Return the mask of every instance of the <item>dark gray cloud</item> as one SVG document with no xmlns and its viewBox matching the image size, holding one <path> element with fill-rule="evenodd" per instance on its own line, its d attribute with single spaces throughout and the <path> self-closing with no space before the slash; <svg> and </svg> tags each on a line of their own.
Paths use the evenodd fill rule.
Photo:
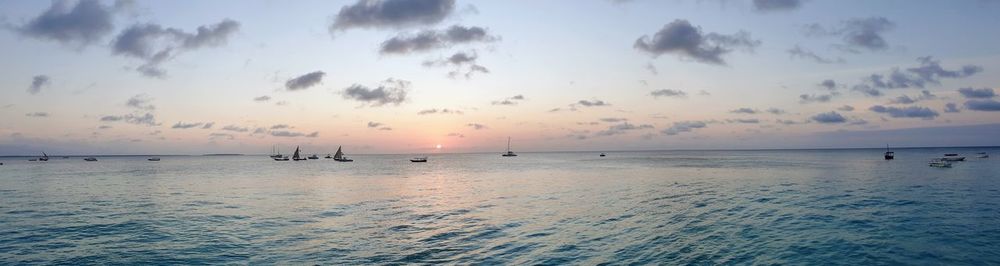
<svg viewBox="0 0 1000 266">
<path fill-rule="evenodd" d="M 928 85 L 941 85 L 941 79 L 949 78 L 954 79 L 969 77 L 983 71 L 982 67 L 974 65 L 965 65 L 958 69 L 954 70 L 949 70 L 945 69 L 940 65 L 940 61 L 936 60 L 929 56 L 916 58 L 920 65 L 902 70 L 898 68 L 894 68 L 887 74 L 872 74 L 866 77 L 862 78 L 862 83 L 854 86 L 854 90 L 859 91 L 869 96 L 879 96 L 883 95 L 881 89 L 925 88 Z"/>
<path fill-rule="evenodd" d="M 938 97 L 927 90 L 923 90 L 921 95 L 915 97 L 911 97 L 907 95 L 902 95 L 890 100 L 888 104 L 912 104 L 920 101 L 936 99 Z"/>
<path fill-rule="evenodd" d="M 102 126 L 98 126 L 98 129 L 109 129 L 113 128 L 112 126 L 108 125 L 100 125 Z"/>
<path fill-rule="evenodd" d="M 454 70 L 448 73 L 449 77 L 454 78 L 459 76 L 463 76 L 466 78 L 471 78 L 471 76 L 477 72 L 485 74 L 490 73 L 489 69 L 476 63 L 478 56 L 474 51 L 469 52 L 458 52 L 447 58 L 436 60 L 429 60 L 422 63 L 424 67 L 449 66 L 454 67 Z"/>
<path fill-rule="evenodd" d="M 971 88 L 961 88 L 957 91 L 966 98 L 971 99 L 985 99 L 992 98 L 996 96 L 996 94 L 992 88 L 983 88 L 979 89 Z"/>
<path fill-rule="evenodd" d="M 730 123 L 752 124 L 756 124 L 760 123 L 760 120 L 758 119 L 727 119 L 726 121 Z"/>
<path fill-rule="evenodd" d="M 46 75 L 37 75 L 32 78 L 31 83 L 27 90 L 27 92 L 33 95 L 38 93 L 45 87 L 49 86 L 51 83 L 51 78 Z"/>
<path fill-rule="evenodd" d="M 266 96 L 261 96 L 253 98 L 254 101 L 259 102 L 265 102 L 271 100 L 271 98 L 272 97 L 264 95 Z"/>
<path fill-rule="evenodd" d="M 450 109 L 446 108 L 440 109 L 432 108 L 434 109 L 428 109 L 422 110 L 417 113 L 419 115 L 442 114 L 460 114 L 458 115 L 464 114 L 464 112 L 460 110 Z"/>
<path fill-rule="evenodd" d="M 388 79 L 377 87 L 371 88 L 361 85 L 355 84 L 347 88 L 342 92 L 342 96 L 346 99 L 355 100 L 373 106 L 382 106 L 388 104 L 398 105 L 406 100 L 407 92 L 410 83 L 404 80 Z"/>
<path fill-rule="evenodd" d="M 519 94 L 511 97 L 509 97 L 499 101 L 494 101 L 490 104 L 495 105 L 516 105 L 523 101 L 527 99 L 524 96 Z"/>
<path fill-rule="evenodd" d="M 808 121 L 801 122 L 792 120 L 790 120 L 776 119 L 775 122 L 782 125 L 795 125 L 808 123 Z"/>
<path fill-rule="evenodd" d="M 288 80 L 285 84 L 286 89 L 290 91 L 303 90 L 311 87 L 321 83 L 323 78 L 327 74 L 322 71 L 314 71 Z"/>
<path fill-rule="evenodd" d="M 611 123 L 624 122 L 628 120 L 629 119 L 623 118 L 600 118 L 599 121 L 604 122 Z"/>
<path fill-rule="evenodd" d="M 731 112 L 729 113 L 746 114 L 755 114 L 759 112 L 759 111 L 755 109 L 749 108 L 743 107 L 745 108 L 740 108 L 729 111 Z"/>
<path fill-rule="evenodd" d="M 42 118 L 49 117 L 49 113 L 45 112 L 31 112 L 33 113 L 29 113 L 25 114 L 25 116 L 30 117 L 35 117 Z"/>
<path fill-rule="evenodd" d="M 641 36 L 634 43 L 634 48 L 647 53 L 654 57 L 669 53 L 678 55 L 684 58 L 688 58 L 698 62 L 711 64 L 726 65 L 726 61 L 722 57 L 736 49 L 742 49 L 751 51 L 762 43 L 758 40 L 753 40 L 748 32 L 742 31 L 729 35 L 714 33 L 703 34 L 699 27 L 692 26 L 687 20 L 678 19 L 667 24 L 650 38 L 648 35 Z"/>
<path fill-rule="evenodd" d="M 893 29 L 897 26 L 894 23 L 883 17 L 870 17 L 868 18 L 856 18 L 842 21 L 841 24 L 833 27 L 825 27 L 819 24 L 810 24 L 806 26 L 806 34 L 812 36 L 837 36 L 841 37 L 844 43 L 838 47 L 845 51 L 857 53 L 862 49 L 870 51 L 881 51 L 889 49 L 889 45 L 883 36 L 884 33 Z"/>
<path fill-rule="evenodd" d="M 769 109 L 765 110 L 767 112 L 775 115 L 779 115 L 787 113 L 785 110 L 777 108 L 771 107 L 773 108 L 767 108 Z"/>
<path fill-rule="evenodd" d="M 142 115 L 134 114 L 130 114 L 118 116 L 110 115 L 106 116 L 102 116 L 99 120 L 103 122 L 116 122 L 120 121 L 132 124 L 151 126 L 157 126 L 161 123 L 157 123 L 155 117 L 152 113 L 146 113 Z"/>
<path fill-rule="evenodd" d="M 289 125 L 285 124 L 277 124 L 272 126 L 269 128 L 273 130 L 276 129 L 285 129 L 292 128 Z"/>
<path fill-rule="evenodd" d="M 358 0 L 355 4 L 342 7 L 329 28 L 332 33 L 336 31 L 354 28 L 401 28 L 413 26 L 423 26 L 437 24 L 453 13 L 455 5 L 455 0 Z"/>
<path fill-rule="evenodd" d="M 960 111 L 955 103 L 948 103 L 945 105 L 944 112 L 949 113 L 959 113 Z"/>
<path fill-rule="evenodd" d="M 976 111 L 1000 111 L 1000 102 L 990 99 L 985 100 L 970 100 L 965 102 L 964 105 L 966 109 Z"/>
<path fill-rule="evenodd" d="M 799 97 L 799 102 L 802 104 L 819 102 L 822 103 L 828 102 L 832 100 L 832 98 L 838 95 L 837 93 L 832 93 L 830 94 L 822 94 L 818 95 L 812 94 L 801 94 Z"/>
<path fill-rule="evenodd" d="M 221 138 L 229 140 L 231 140 L 235 139 L 235 136 L 231 134 L 225 133 L 210 133 L 209 135 L 209 139 L 214 139 Z"/>
<path fill-rule="evenodd" d="M 234 125 L 228 125 L 220 129 L 225 131 L 242 132 L 248 132 L 249 130 L 249 128 L 245 127 L 241 127 Z"/>
<path fill-rule="evenodd" d="M 370 128 L 377 128 L 383 126 L 384 124 L 377 122 L 370 121 L 367 123 L 367 127 Z"/>
<path fill-rule="evenodd" d="M 272 136 L 277 137 L 306 137 L 313 138 L 318 137 L 319 132 L 314 132 L 307 134 L 299 132 L 287 131 L 271 131 L 268 133 Z"/>
<path fill-rule="evenodd" d="M 206 123 L 200 122 L 190 123 L 178 122 L 171 127 L 174 129 L 187 129 L 199 127 L 203 126 Z"/>
<path fill-rule="evenodd" d="M 755 10 L 766 12 L 769 11 L 784 11 L 797 9 L 801 7 L 802 1 L 800 0 L 753 0 L 753 5 Z"/>
<path fill-rule="evenodd" d="M 869 108 L 869 110 L 878 113 L 883 113 L 895 118 L 920 118 L 929 120 L 939 116 L 939 113 L 926 107 L 914 106 L 910 106 L 902 108 L 881 106 L 882 105 L 876 105 Z"/>
<path fill-rule="evenodd" d="M 792 58 L 796 58 L 807 59 L 811 60 L 817 63 L 824 64 L 845 63 L 846 61 L 842 58 L 839 57 L 833 58 L 824 57 L 817 54 L 812 51 L 808 50 L 797 45 L 787 51 Z"/>
<path fill-rule="evenodd" d="M 217 47 L 225 44 L 229 37 L 239 30 L 240 23 L 229 19 L 225 19 L 217 24 L 197 27 L 196 33 L 189 33 L 179 29 L 171 28 L 165 28 L 157 24 L 135 24 L 119 33 L 111 44 L 113 55 L 138 58 L 144 60 L 143 64 L 135 69 L 146 77 L 164 78 L 167 72 L 159 65 L 172 59 L 182 52 L 207 47 Z"/>
<path fill-rule="evenodd" d="M 840 111 L 850 112 L 856 109 L 852 106 L 848 105 L 845 105 L 836 109 Z"/>
<path fill-rule="evenodd" d="M 649 129 L 653 129 L 654 126 L 646 124 L 637 125 L 631 124 L 627 122 L 623 122 L 623 123 L 615 125 L 609 126 L 608 129 L 596 132 L 594 136 L 609 136 L 627 133 L 629 131 L 636 130 Z"/>
<path fill-rule="evenodd" d="M 660 90 L 656 90 L 651 92 L 650 95 L 654 96 L 655 98 L 664 97 L 671 97 L 682 98 L 687 96 L 686 92 L 680 90 L 662 89 Z"/>
<path fill-rule="evenodd" d="M 837 89 L 842 86 L 835 81 L 831 79 L 828 79 L 823 81 L 818 85 L 828 90 L 837 90 Z"/>
<path fill-rule="evenodd" d="M 151 111 L 156 109 L 156 107 L 150 103 L 153 99 L 147 95 L 143 94 L 133 96 L 126 101 L 126 106 L 134 109 Z"/>
<path fill-rule="evenodd" d="M 686 132 L 690 132 L 696 129 L 699 129 L 707 127 L 707 123 L 703 121 L 679 121 L 681 122 L 676 122 L 670 127 L 661 131 L 662 134 L 669 135 L 677 135 Z"/>
<path fill-rule="evenodd" d="M 811 117 L 812 121 L 820 123 L 829 124 L 840 123 L 844 123 L 848 120 L 844 116 L 834 111 L 830 111 L 832 112 L 822 113 L 818 114 Z"/>
<path fill-rule="evenodd" d="M 470 123 L 466 124 L 467 127 L 471 127 L 476 130 L 488 129 L 489 128 L 485 125 L 476 123 Z"/>
<path fill-rule="evenodd" d="M 56 41 L 68 45 L 84 46 L 98 41 L 113 30 L 113 8 L 102 4 L 97 0 L 80 0 L 74 5 L 69 1 L 53 1 L 50 7 L 45 11 L 25 24 L 16 28 L 17 32 L 25 36 L 39 39 Z"/>
<path fill-rule="evenodd" d="M 610 103 L 602 101 L 603 100 L 581 100 L 576 103 L 578 104 L 587 107 L 593 107 L 608 106 L 612 105 Z"/>
<path fill-rule="evenodd" d="M 399 54 L 408 54 L 418 52 L 422 52 L 451 47 L 455 45 L 473 43 L 486 43 L 498 41 L 500 37 L 488 34 L 488 29 L 474 26 L 469 27 L 458 25 L 454 25 L 443 31 L 431 30 L 424 30 L 414 35 L 402 33 L 383 42 L 380 47 L 379 53 L 384 55 Z"/>
</svg>

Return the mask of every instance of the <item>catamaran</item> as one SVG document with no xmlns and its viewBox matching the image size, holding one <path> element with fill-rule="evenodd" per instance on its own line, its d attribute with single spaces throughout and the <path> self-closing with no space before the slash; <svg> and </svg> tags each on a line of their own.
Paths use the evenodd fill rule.
<svg viewBox="0 0 1000 266">
<path fill-rule="evenodd" d="M 297 146 L 292 158 L 293 161 L 300 161 L 307 160 L 307 158 L 301 157 L 300 154 L 300 150 L 298 146 Z"/>
<path fill-rule="evenodd" d="M 514 153 L 513 153 L 510 148 L 510 137 L 508 137 L 508 148 L 506 152 L 501 155 L 504 157 L 513 157 L 518 155 Z"/>
<path fill-rule="evenodd" d="M 334 160 L 340 162 L 353 162 L 353 159 L 351 159 L 345 156 L 345 155 L 342 151 L 342 146 L 338 146 L 338 150 L 336 152 L 333 157 Z"/>
</svg>

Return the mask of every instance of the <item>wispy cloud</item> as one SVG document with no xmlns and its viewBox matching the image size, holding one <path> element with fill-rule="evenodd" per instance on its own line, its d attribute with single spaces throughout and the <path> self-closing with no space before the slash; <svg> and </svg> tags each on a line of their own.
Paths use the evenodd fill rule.
<svg viewBox="0 0 1000 266">
<path fill-rule="evenodd" d="M 33 95 L 38 93 L 45 87 L 51 84 L 51 78 L 46 75 L 37 75 L 32 78 L 31 83 L 27 90 L 27 92 Z"/>
</svg>

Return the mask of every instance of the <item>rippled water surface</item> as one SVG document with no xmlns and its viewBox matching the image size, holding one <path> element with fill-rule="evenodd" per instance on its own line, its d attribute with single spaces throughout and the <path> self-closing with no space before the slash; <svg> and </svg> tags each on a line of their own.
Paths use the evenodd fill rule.
<svg viewBox="0 0 1000 266">
<path fill-rule="evenodd" d="M 929 168 L 926 160 L 947 152 L 1000 154 L 996 148 L 899 149 L 895 161 L 882 161 L 881 150 L 717 151 L 612 152 L 602 159 L 594 153 L 523 153 L 517 158 L 502 158 L 496 154 L 431 155 L 428 164 L 409 163 L 406 155 L 356 155 L 352 164 L 329 161 L 275 162 L 261 156 L 165 156 L 161 162 L 147 162 L 144 157 L 109 157 L 90 163 L 74 158 L 31 163 L 22 158 L 0 158 L 0 235 L 0 264 L 49 263 L 82 264 L 202 264 L 206 263 L 299 264 L 495 263 L 518 264 L 834 264 L 857 265 L 886 264 L 1000 264 L 1000 159 L 970 159 L 949 169 Z"/>
</svg>

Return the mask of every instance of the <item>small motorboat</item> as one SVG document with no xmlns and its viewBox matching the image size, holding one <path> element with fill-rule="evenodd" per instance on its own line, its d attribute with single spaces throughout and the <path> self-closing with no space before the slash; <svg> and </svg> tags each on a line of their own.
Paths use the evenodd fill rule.
<svg viewBox="0 0 1000 266">
<path fill-rule="evenodd" d="M 147 159 L 149 161 L 158 161 L 162 160 L 158 157 L 152 157 Z"/>
<path fill-rule="evenodd" d="M 977 158 L 981 158 L 986 159 L 984 158 L 989 158 L 989 155 L 987 153 L 983 152 L 979 152 L 978 154 L 977 152 Z"/>
<path fill-rule="evenodd" d="M 604 153 L 600 153 L 599 157 L 600 155 L 600 157 L 604 157 L 607 155 Z"/>
<path fill-rule="evenodd" d="M 33 159 L 29 159 L 28 161 L 33 162 L 35 162 L 39 160 L 36 158 L 31 158 Z"/>
<path fill-rule="evenodd" d="M 952 162 L 963 161 L 967 158 L 958 156 L 958 154 L 950 153 L 949 154 L 945 154 L 945 157 L 939 158 L 942 160 L 940 161 Z"/>
<path fill-rule="evenodd" d="M 333 159 L 333 156 L 329 154 L 327 155 L 323 158 L 329 159 Z"/>
<path fill-rule="evenodd" d="M 272 158 L 276 161 L 289 161 L 289 157 L 285 156 L 283 157 Z"/>
<path fill-rule="evenodd" d="M 412 162 L 427 162 L 427 157 L 416 157 L 409 160 Z"/>
<path fill-rule="evenodd" d="M 90 162 L 94 162 L 98 161 L 98 159 L 94 157 L 88 157 L 84 158 L 84 160 Z"/>
<path fill-rule="evenodd" d="M 952 167 L 952 163 L 938 159 L 928 162 L 930 167 L 945 168 L 950 168 Z"/>
<path fill-rule="evenodd" d="M 312 155 L 308 157 L 307 158 L 311 160 L 316 160 L 320 158 L 319 156 L 314 154 L 315 155 Z"/>
</svg>

